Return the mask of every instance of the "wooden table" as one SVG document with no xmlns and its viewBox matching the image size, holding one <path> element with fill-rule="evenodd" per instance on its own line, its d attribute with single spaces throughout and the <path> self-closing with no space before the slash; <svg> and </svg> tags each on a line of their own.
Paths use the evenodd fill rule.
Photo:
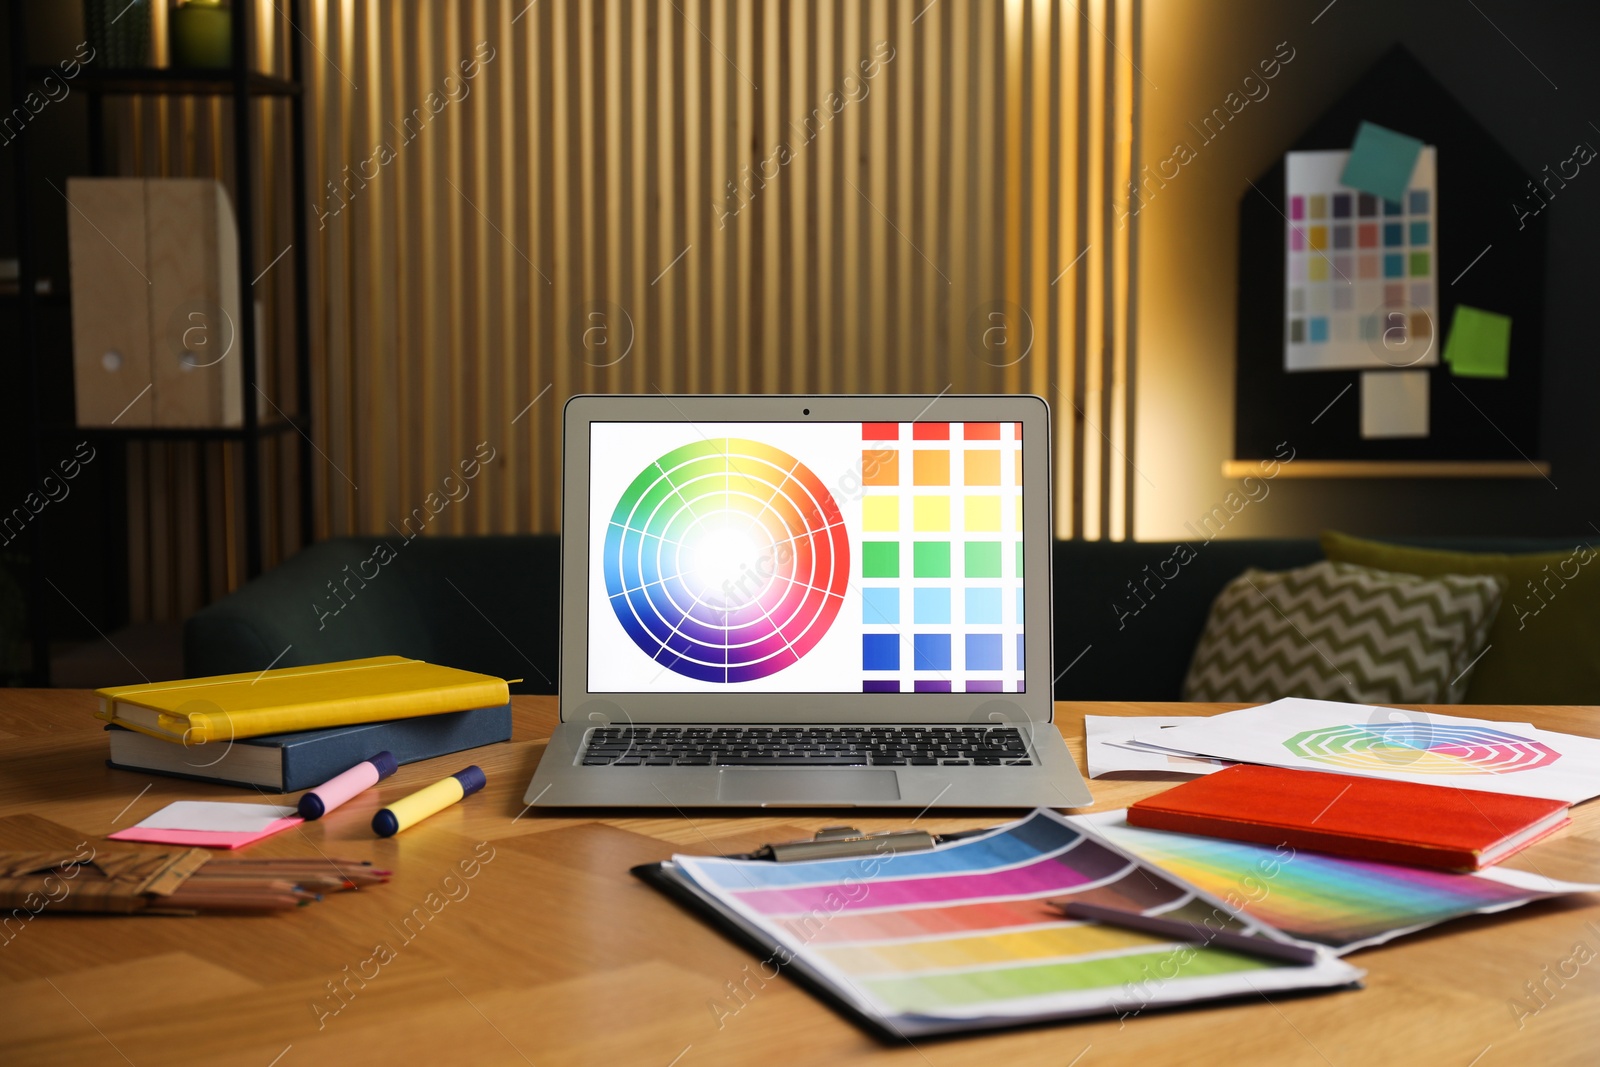
<svg viewBox="0 0 1600 1067">
<path fill-rule="evenodd" d="M 682 852 L 731 852 L 806 835 L 840 816 L 557 816 L 522 811 L 521 797 L 557 714 L 553 697 L 515 700 L 515 741 L 489 750 L 412 765 L 330 817 L 253 846 L 253 855 L 329 855 L 378 861 L 396 871 L 393 882 L 270 917 L 133 918 L 41 914 L 0 946 L 0 1064 L 239 1064 L 254 1067 L 349 1064 L 832 1064 L 860 1059 L 907 1064 L 1311 1064 L 1435 1063 L 1461 1066 L 1600 1062 L 1600 895 L 1587 895 L 1458 922 L 1352 956 L 1369 973 L 1365 990 L 1155 1013 L 1127 1022 L 1091 1021 L 985 1036 L 880 1046 L 783 977 L 760 984 L 755 959 L 626 873 L 631 866 Z M 72 691 L 10 691 L 0 694 L 0 817 L 32 812 L 74 829 L 93 842 L 177 799 L 244 799 L 239 790 L 109 769 L 91 694 Z M 473 760 L 485 767 L 488 789 L 391 840 L 375 840 L 367 826 L 376 807 Z M 1575 810 L 1573 827 L 1509 862 L 1556 878 L 1600 882 L 1600 801 Z M 1474 714 L 1600 737 L 1600 708 L 1473 708 Z M 1082 714 L 1207 714 L 1221 705 L 1061 704 L 1062 730 L 1082 763 Z M 1099 809 L 1123 806 L 1170 783 L 1091 782 Z M 984 825 L 986 820 L 927 816 L 919 824 L 939 832 Z M 1536 1015 L 1512 1010 L 1532 982 L 1545 989 Z M 870 830 L 903 824 L 904 818 L 849 818 Z M 748 988 L 736 1013 L 729 985 Z"/>
</svg>

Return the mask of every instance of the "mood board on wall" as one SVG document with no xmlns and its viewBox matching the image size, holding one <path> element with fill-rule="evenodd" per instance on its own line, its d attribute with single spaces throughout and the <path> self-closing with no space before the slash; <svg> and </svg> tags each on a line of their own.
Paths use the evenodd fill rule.
<svg viewBox="0 0 1600 1067">
<path fill-rule="evenodd" d="M 1403 47 L 1386 55 L 1241 196 L 1236 371 L 1235 459 L 1265 459 L 1292 447 L 1297 458 L 1332 460 L 1521 460 L 1538 456 L 1544 233 L 1541 218 L 1514 209 L 1533 181 L 1484 128 Z"/>
</svg>

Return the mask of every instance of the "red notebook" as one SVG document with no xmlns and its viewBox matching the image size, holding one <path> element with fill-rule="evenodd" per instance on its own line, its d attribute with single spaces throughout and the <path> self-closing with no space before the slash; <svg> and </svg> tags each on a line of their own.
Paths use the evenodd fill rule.
<svg viewBox="0 0 1600 1067">
<path fill-rule="evenodd" d="M 1132 805 L 1126 814 L 1130 825 L 1338 854 L 1388 862 L 1449 869 L 1478 869 L 1495 864 L 1570 822 L 1568 804 L 1562 801 L 1506 795 L 1441 785 L 1424 785 L 1340 774 L 1241 764 L 1178 786 Z"/>
</svg>

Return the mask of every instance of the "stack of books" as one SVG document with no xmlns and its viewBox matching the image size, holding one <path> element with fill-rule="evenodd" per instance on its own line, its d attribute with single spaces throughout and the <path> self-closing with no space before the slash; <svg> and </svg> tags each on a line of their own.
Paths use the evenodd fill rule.
<svg viewBox="0 0 1600 1067">
<path fill-rule="evenodd" d="M 511 739 L 509 690 L 507 680 L 396 656 L 387 656 L 251 673 L 100 689 L 97 716 L 109 722 L 110 766 L 282 792 L 312 788 L 381 751 L 391 752 L 400 765 Z"/>
</svg>

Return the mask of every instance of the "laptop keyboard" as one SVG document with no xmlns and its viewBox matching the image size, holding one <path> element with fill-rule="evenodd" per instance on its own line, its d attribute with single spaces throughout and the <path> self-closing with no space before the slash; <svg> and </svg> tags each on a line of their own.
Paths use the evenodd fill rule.
<svg viewBox="0 0 1600 1067">
<path fill-rule="evenodd" d="M 880 726 L 815 727 L 811 726 L 752 727 L 632 726 L 594 728 L 581 762 L 587 766 L 1028 766 L 1033 763 L 1022 736 L 1016 727 Z"/>
</svg>

